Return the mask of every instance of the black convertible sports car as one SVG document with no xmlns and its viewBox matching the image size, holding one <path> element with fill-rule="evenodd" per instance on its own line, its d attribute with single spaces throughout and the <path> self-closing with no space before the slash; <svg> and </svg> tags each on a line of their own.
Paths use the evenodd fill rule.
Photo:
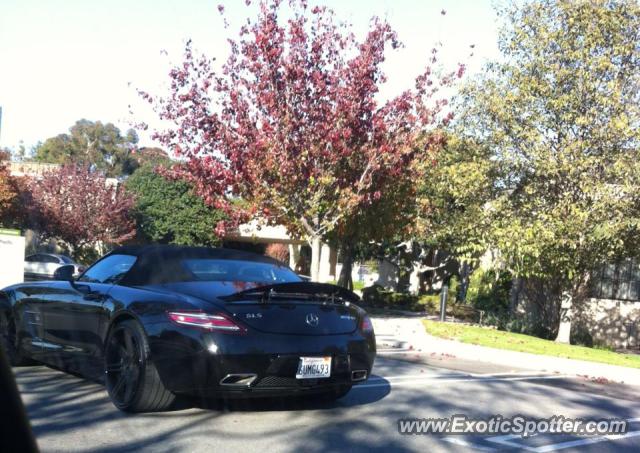
<svg viewBox="0 0 640 453">
<path fill-rule="evenodd" d="M 313 394 L 328 398 L 341 398 L 357 383 L 365 381 L 369 376 L 377 352 L 372 325 L 364 310 L 357 306 L 358 295 L 334 285 L 305 282 L 287 267 L 268 257 L 233 250 L 163 246 L 121 247 L 103 257 L 75 280 L 73 266 L 65 266 L 56 271 L 56 281 L 17 284 L 0 291 L 0 339 L 14 365 L 21 365 L 33 360 L 93 377 L 103 376 L 110 398 L 119 409 L 133 412 L 165 410 L 171 406 L 177 395 L 192 395 L 202 397 Z"/>
</svg>

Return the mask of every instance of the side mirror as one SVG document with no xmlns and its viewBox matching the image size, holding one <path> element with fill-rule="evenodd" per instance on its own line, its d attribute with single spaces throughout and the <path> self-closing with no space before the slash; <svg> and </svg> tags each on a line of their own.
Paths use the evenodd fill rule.
<svg viewBox="0 0 640 453">
<path fill-rule="evenodd" d="M 53 277 L 54 280 L 63 281 L 72 281 L 75 279 L 73 278 L 75 271 L 75 267 L 72 265 L 64 265 L 55 270 Z"/>
</svg>

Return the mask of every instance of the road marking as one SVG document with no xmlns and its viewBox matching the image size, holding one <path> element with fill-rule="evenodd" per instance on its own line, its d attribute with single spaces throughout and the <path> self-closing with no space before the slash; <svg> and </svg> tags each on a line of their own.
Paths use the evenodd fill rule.
<svg viewBox="0 0 640 453">
<path fill-rule="evenodd" d="M 522 450 L 532 451 L 536 452 L 538 447 L 530 447 L 521 443 L 517 442 L 513 442 L 512 439 L 518 438 L 522 439 L 522 436 L 518 434 L 509 434 L 511 435 L 494 436 L 496 437 L 485 438 L 485 440 L 491 442 L 511 447 L 515 447 Z M 533 437 L 534 435 L 528 436 Z"/>
<path fill-rule="evenodd" d="M 472 376 L 485 377 L 490 377 L 511 376 L 529 375 L 542 376 L 553 376 L 558 374 L 541 371 L 531 370 L 523 370 L 521 371 L 513 371 L 498 373 L 467 373 Z"/>
<path fill-rule="evenodd" d="M 395 348 L 393 349 L 379 349 L 375 352 L 382 355 L 395 354 L 430 354 L 429 352 L 407 349 L 401 349 Z"/>
<path fill-rule="evenodd" d="M 440 379 L 449 377 L 458 378 L 468 377 L 470 375 L 463 373 L 457 373 L 438 375 L 431 375 L 427 373 L 423 374 L 408 375 L 388 376 L 372 375 L 368 381 L 375 380 L 405 379 L 419 378 L 430 379 Z"/>
<path fill-rule="evenodd" d="M 640 431 L 633 431 L 623 434 L 611 434 L 607 435 L 590 437 L 553 444 L 549 444 L 536 447 L 531 447 L 519 442 L 513 442 L 511 439 L 522 438 L 520 435 L 516 434 L 491 437 L 484 440 L 498 444 L 538 453 L 544 453 L 556 451 L 569 448 L 609 441 L 618 440 L 640 436 Z M 625 420 L 630 423 L 640 421 L 640 418 L 632 418 Z"/>
<path fill-rule="evenodd" d="M 444 441 L 458 445 L 472 448 L 479 451 L 486 451 L 491 452 L 496 450 L 495 448 L 478 445 L 464 440 L 456 437 L 447 437 L 443 439 Z"/>
<path fill-rule="evenodd" d="M 550 452 L 573 447 L 598 443 L 601 442 L 635 437 L 640 436 L 640 431 L 635 431 L 624 434 L 614 435 L 607 435 L 598 437 L 583 439 L 548 445 L 539 447 L 533 451 L 540 453 Z"/>
<path fill-rule="evenodd" d="M 571 376 L 566 375 L 549 375 L 543 376 L 536 375 L 532 376 L 505 377 L 471 377 L 467 379 L 459 379 L 456 381 L 469 381 L 480 382 L 503 381 L 516 381 L 539 380 L 565 379 Z M 448 380 L 453 382 L 457 380 Z"/>
<path fill-rule="evenodd" d="M 542 380 L 561 379 L 565 379 L 570 376 L 560 375 L 552 375 L 548 376 L 537 376 L 507 377 L 503 378 L 497 377 L 493 377 L 479 378 L 471 376 L 467 378 L 456 378 L 450 379 L 446 377 L 425 377 L 419 380 L 396 381 L 389 381 L 385 383 L 365 383 L 356 385 L 352 388 L 368 388 L 392 386 L 411 386 L 429 383 L 441 382 L 445 383 L 468 382 L 478 382 L 523 381 Z"/>
<path fill-rule="evenodd" d="M 640 431 L 635 431 L 624 434 L 614 434 L 596 437 L 591 437 L 577 440 L 545 445 L 537 447 L 531 447 L 518 442 L 512 442 L 511 439 L 521 437 L 518 435 L 499 436 L 485 439 L 487 441 L 496 443 L 507 446 L 538 453 L 543 453 L 556 451 L 569 448 L 598 443 L 606 441 L 616 440 L 640 436 Z"/>
<path fill-rule="evenodd" d="M 423 379 L 435 379 L 454 378 L 469 379 L 474 378 L 475 380 L 493 378 L 500 378 L 501 380 L 521 378 L 533 378 L 554 378 L 557 376 L 563 376 L 565 375 L 534 373 L 499 373 L 493 374 L 489 373 L 485 374 L 477 374 L 461 372 L 460 373 L 438 374 L 433 374 L 429 373 L 405 375 L 390 376 L 372 375 L 369 379 L 369 381 L 374 380 L 410 379 L 414 378 Z"/>
</svg>

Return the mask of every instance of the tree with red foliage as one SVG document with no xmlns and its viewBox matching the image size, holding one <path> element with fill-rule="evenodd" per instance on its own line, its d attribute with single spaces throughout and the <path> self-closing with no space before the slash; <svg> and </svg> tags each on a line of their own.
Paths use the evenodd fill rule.
<svg viewBox="0 0 640 453">
<path fill-rule="evenodd" d="M 272 243 L 267 246 L 264 254 L 283 263 L 288 263 L 289 259 L 289 249 L 286 244 L 278 243 Z"/>
<path fill-rule="evenodd" d="M 6 149 L 0 149 L 0 226 L 7 226 L 11 227 L 19 225 L 18 212 L 18 206 L 20 195 L 20 190 L 17 179 L 12 176 L 8 164 L 12 154 Z"/>
<path fill-rule="evenodd" d="M 7 164 L 10 156 L 8 152 L 0 150 L 0 226 L 15 226 L 15 217 L 19 195 L 19 193 L 16 179 L 10 175 L 10 171 Z"/>
<path fill-rule="evenodd" d="M 195 56 L 191 43 L 187 44 L 184 62 L 170 71 L 171 85 L 169 96 L 157 98 L 143 91 L 140 95 L 154 105 L 161 119 L 172 122 L 174 126 L 168 130 L 155 132 L 155 137 L 184 162 L 173 175 L 189 180 L 208 203 L 227 212 L 229 221 L 218 226 L 220 230 L 255 216 L 285 225 L 290 233 L 304 236 L 312 247 L 312 279 L 318 278 L 321 241 L 336 233 L 338 225 L 348 219 L 356 219 L 398 182 L 415 176 L 410 170 L 415 159 L 425 157 L 438 141 L 437 134 L 426 133 L 451 119 L 451 113 L 446 112 L 447 98 L 440 90 L 462 75 L 464 67 L 445 75 L 433 70 L 437 53 L 435 48 L 425 71 L 416 78 L 415 87 L 380 105 L 376 97 L 385 78 L 381 66 L 388 48 L 397 49 L 401 44 L 388 22 L 374 17 L 364 40 L 358 41 L 347 24 L 336 20 L 333 11 L 325 7 L 309 8 L 305 0 L 290 0 L 286 20 L 282 19 L 282 0 L 264 0 L 259 3 L 259 15 L 242 26 L 237 39 L 230 39 L 230 55 L 219 71 L 208 56 Z"/>
<path fill-rule="evenodd" d="M 44 238 L 54 238 L 63 242 L 72 254 L 82 253 L 89 249 L 95 249 L 99 254 L 103 254 L 106 246 L 122 244 L 135 236 L 135 224 L 130 214 L 134 204 L 134 198 L 126 191 L 99 173 L 91 171 L 88 167 L 74 166 L 64 166 L 44 174 L 42 179 L 33 179 L 29 185 L 31 199 L 29 204 L 31 220 Z"/>
</svg>

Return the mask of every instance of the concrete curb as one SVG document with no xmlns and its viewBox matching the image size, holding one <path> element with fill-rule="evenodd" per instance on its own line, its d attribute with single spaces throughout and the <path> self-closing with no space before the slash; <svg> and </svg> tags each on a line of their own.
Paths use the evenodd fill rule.
<svg viewBox="0 0 640 453">
<path fill-rule="evenodd" d="M 513 367 L 521 369 L 575 376 L 601 382 L 609 381 L 634 385 L 640 385 L 640 369 L 605 364 L 571 359 L 498 349 L 434 337 L 426 333 L 420 319 L 394 318 L 373 318 L 373 322 L 376 333 L 380 332 L 384 342 L 379 342 L 381 349 L 385 343 L 390 343 L 390 336 L 395 336 L 397 343 L 403 343 L 403 349 L 408 349 L 410 353 L 431 354 L 445 354 L 455 356 L 456 358 Z"/>
</svg>

